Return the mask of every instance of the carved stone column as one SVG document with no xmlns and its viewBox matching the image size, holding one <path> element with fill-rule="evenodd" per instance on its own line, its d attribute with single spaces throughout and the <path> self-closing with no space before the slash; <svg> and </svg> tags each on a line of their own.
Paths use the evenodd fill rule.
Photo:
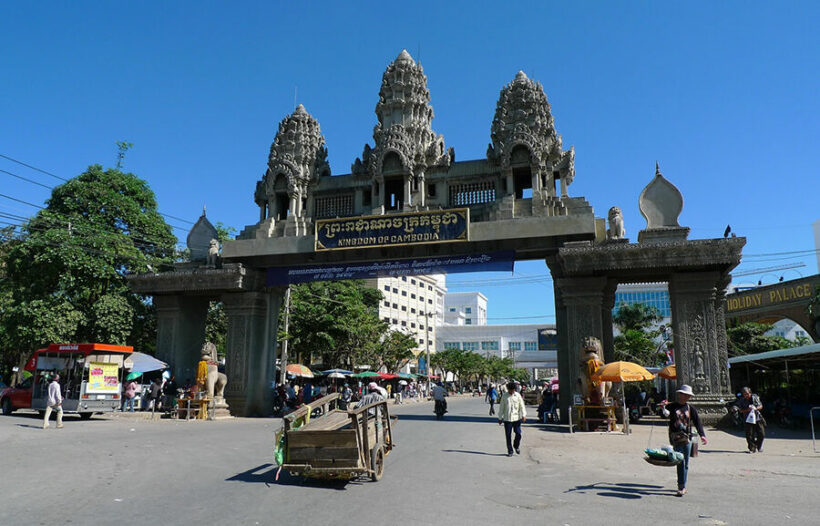
<svg viewBox="0 0 820 526">
<path fill-rule="evenodd" d="M 612 311 L 615 305 L 615 294 L 618 284 L 616 280 L 608 280 L 603 292 L 602 301 L 602 324 L 603 336 L 601 340 L 604 350 L 604 355 L 602 358 L 606 364 L 615 360 L 613 330 L 612 321 Z"/>
<path fill-rule="evenodd" d="M 716 291 L 719 281 L 726 287 L 717 271 L 672 274 L 669 283 L 677 380 L 677 385 L 690 384 L 695 394 L 692 401 L 698 409 L 704 422 L 714 423 L 725 415 L 725 401 L 729 395 L 728 387 L 726 346 L 725 341 L 725 320 L 721 309 L 716 309 L 716 303 L 720 298 Z"/>
<path fill-rule="evenodd" d="M 603 340 L 603 321 L 602 312 L 604 291 L 608 280 L 604 277 L 586 277 L 582 278 L 555 278 L 557 324 L 559 349 L 558 358 L 560 389 L 559 401 L 562 421 L 566 422 L 573 395 L 580 392 L 580 349 L 584 338 L 590 336 Z"/>
<path fill-rule="evenodd" d="M 228 322 L 226 358 L 226 369 L 228 380 L 225 395 L 232 414 L 239 416 L 269 416 L 272 410 L 271 395 L 271 383 L 275 378 L 275 342 L 278 326 L 278 316 L 283 296 L 282 290 L 276 289 L 270 292 L 227 293 L 222 296 Z"/>
<path fill-rule="evenodd" d="M 178 295 L 156 295 L 153 299 L 157 314 L 157 358 L 168 363 L 173 373 L 179 379 L 195 378 L 202 345 L 205 339 L 205 326 L 209 302 L 207 297 L 189 297 Z"/>
</svg>

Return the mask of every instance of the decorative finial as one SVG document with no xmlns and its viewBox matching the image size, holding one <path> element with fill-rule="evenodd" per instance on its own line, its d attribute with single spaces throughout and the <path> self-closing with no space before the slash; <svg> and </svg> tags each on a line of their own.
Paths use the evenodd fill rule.
<svg viewBox="0 0 820 526">
<path fill-rule="evenodd" d="M 206 205 L 203 204 L 202 216 L 205 217 L 206 215 Z"/>
<path fill-rule="evenodd" d="M 305 108 L 304 108 L 303 104 L 298 104 L 294 112 L 294 114 L 303 114 L 307 113 Z"/>
<path fill-rule="evenodd" d="M 661 173 L 659 167 L 659 163 L 656 159 L 656 170 L 655 175 L 657 176 L 661 175 Z"/>
<path fill-rule="evenodd" d="M 528 78 L 526 74 L 521 70 L 519 70 L 515 78 L 516 81 L 523 80 L 527 80 Z"/>
<path fill-rule="evenodd" d="M 413 60 L 412 56 L 408 53 L 406 49 L 403 49 L 396 59 L 395 62 L 413 62 Z"/>
</svg>

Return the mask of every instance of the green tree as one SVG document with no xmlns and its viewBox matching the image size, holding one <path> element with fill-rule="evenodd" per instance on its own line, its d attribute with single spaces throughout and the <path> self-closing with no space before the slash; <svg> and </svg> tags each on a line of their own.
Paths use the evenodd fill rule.
<svg viewBox="0 0 820 526">
<path fill-rule="evenodd" d="M 661 365 L 665 359 L 665 354 L 659 351 L 657 339 L 660 334 L 658 330 L 652 329 L 653 325 L 663 319 L 657 308 L 640 303 L 628 304 L 622 302 L 613 318 L 613 324 L 618 328 L 620 333 L 614 339 L 614 346 L 615 356 L 618 360 L 629 361 L 650 367 Z"/>
<path fill-rule="evenodd" d="M 292 286 L 289 333 L 279 335 L 289 340 L 290 363 L 298 361 L 305 364 L 321 362 L 326 367 L 353 367 L 357 364 L 371 365 L 377 361 L 380 344 L 387 329 L 387 324 L 378 318 L 378 305 L 382 298 L 381 291 L 365 286 L 362 281 L 335 281 L 331 282 L 316 282 Z"/>
<path fill-rule="evenodd" d="M 746 322 L 727 329 L 728 350 L 729 356 L 737 356 L 747 354 L 752 354 L 794 347 L 806 344 L 807 339 L 789 340 L 780 336 L 767 336 L 766 333 L 772 330 L 773 325 L 764 323 Z"/>
<path fill-rule="evenodd" d="M 21 233 L 5 257 L 7 287 L 11 287 L 11 306 L 0 314 L 0 324 L 9 337 L 6 360 L 21 363 L 34 350 L 45 344 L 62 341 L 99 342 L 118 344 L 133 343 L 139 351 L 146 342 L 145 331 L 151 328 L 152 307 L 145 299 L 129 292 L 125 278 L 127 274 L 170 267 L 174 260 L 176 239 L 157 210 L 155 197 L 146 182 L 131 174 L 95 165 L 82 174 L 55 188 L 45 207 L 24 225 Z"/>
<path fill-rule="evenodd" d="M 413 335 L 395 330 L 390 330 L 385 334 L 377 347 L 375 356 L 376 362 L 375 367 L 379 368 L 383 366 L 387 369 L 387 372 L 396 372 L 410 361 L 414 356 L 413 350 L 417 347 L 416 341 Z"/>
</svg>

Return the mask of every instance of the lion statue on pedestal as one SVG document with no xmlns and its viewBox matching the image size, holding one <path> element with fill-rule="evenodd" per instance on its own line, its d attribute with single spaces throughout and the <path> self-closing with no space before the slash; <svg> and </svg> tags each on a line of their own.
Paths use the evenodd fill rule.
<svg viewBox="0 0 820 526">
<path fill-rule="evenodd" d="M 217 405 L 224 403 L 224 390 L 227 383 L 227 375 L 218 371 L 217 352 L 216 346 L 210 342 L 205 342 L 202 347 L 201 354 L 201 360 L 206 363 L 207 371 L 205 377 L 204 390 L 209 398 L 213 399 Z"/>
<path fill-rule="evenodd" d="M 607 233 L 607 239 L 614 240 L 625 238 L 625 231 L 622 212 L 620 208 L 616 206 L 610 208 L 608 213 L 609 227 Z"/>
<path fill-rule="evenodd" d="M 581 386 L 581 394 L 586 405 L 603 405 L 603 401 L 609 394 L 611 387 L 611 382 L 600 382 L 591 380 L 592 374 L 600 367 L 605 364 L 601 359 L 603 352 L 602 344 L 598 338 L 592 337 L 586 337 L 582 342 L 579 379 Z"/>
</svg>

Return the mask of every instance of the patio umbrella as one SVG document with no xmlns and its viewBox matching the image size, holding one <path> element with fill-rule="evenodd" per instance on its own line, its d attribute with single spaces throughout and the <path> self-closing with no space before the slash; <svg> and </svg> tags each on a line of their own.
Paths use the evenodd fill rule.
<svg viewBox="0 0 820 526">
<path fill-rule="evenodd" d="M 330 369 L 328 370 L 322 371 L 323 376 L 324 375 L 330 375 L 336 373 L 336 374 L 347 375 L 352 375 L 353 373 L 352 371 L 340 369 Z"/>
<path fill-rule="evenodd" d="M 345 378 L 345 375 L 341 373 L 333 372 L 327 375 L 328 378 L 336 378 L 338 379 Z"/>
<path fill-rule="evenodd" d="M 656 376 L 643 367 L 635 363 L 622 361 L 617 361 L 602 366 L 596 370 L 591 379 L 594 381 L 603 381 L 620 382 L 650 380 Z M 624 434 L 628 433 L 628 416 L 625 398 L 622 393 L 623 410 Z"/>
<path fill-rule="evenodd" d="M 143 373 L 141 372 L 130 372 L 126 377 L 126 381 L 134 380 L 135 379 L 141 377 Z"/>
<path fill-rule="evenodd" d="M 660 377 L 668 379 L 676 379 L 676 367 L 674 363 L 663 368 L 658 374 Z"/>
<path fill-rule="evenodd" d="M 399 377 L 397 376 L 399 375 L 388 373 L 379 373 L 378 376 L 385 380 L 391 380 Z"/>
<path fill-rule="evenodd" d="M 357 378 L 367 378 L 378 377 L 382 376 L 378 373 L 371 371 L 363 371 L 363 372 L 356 374 L 352 375 L 352 377 Z"/>
<path fill-rule="evenodd" d="M 303 365 L 299 364 L 287 364 L 286 369 L 287 373 L 293 376 L 298 376 L 306 378 L 314 378 L 313 372 L 307 367 Z"/>
<path fill-rule="evenodd" d="M 166 363 L 150 355 L 139 352 L 134 352 L 126 358 L 125 368 L 130 368 L 131 372 L 137 372 L 142 373 L 166 369 L 169 367 Z"/>
<path fill-rule="evenodd" d="M 397 383 L 399 383 L 399 385 L 407 385 L 408 382 L 405 380 L 401 380 Z"/>
</svg>

